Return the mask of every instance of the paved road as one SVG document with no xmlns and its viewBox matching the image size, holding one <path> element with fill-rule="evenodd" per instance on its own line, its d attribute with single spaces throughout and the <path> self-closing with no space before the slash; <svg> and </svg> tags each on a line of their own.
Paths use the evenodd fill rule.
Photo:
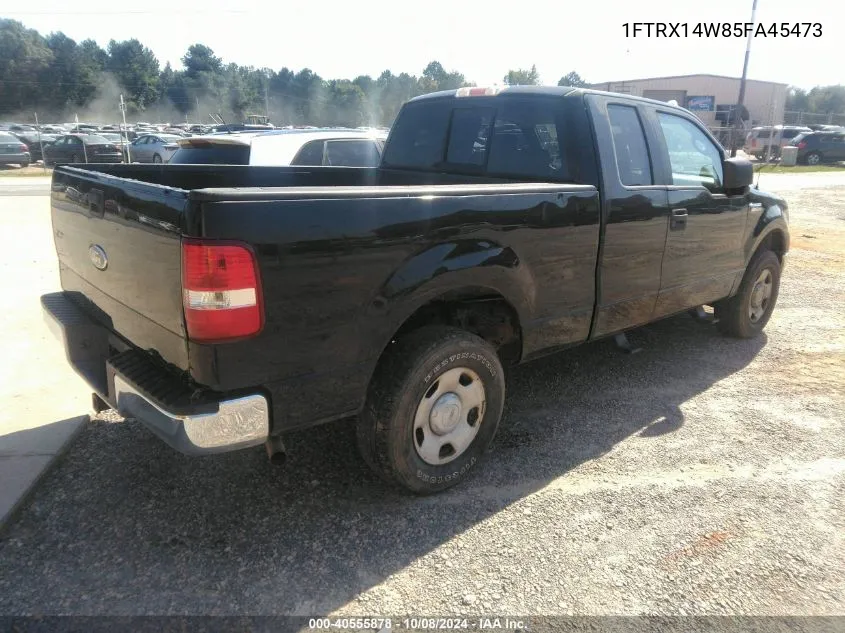
<svg viewBox="0 0 845 633">
<path fill-rule="evenodd" d="M 50 177 L 15 177 L 7 176 L 0 178 L 0 196 L 44 196 L 49 194 L 50 190 Z"/>
<path fill-rule="evenodd" d="M 486 464 L 459 488 L 429 499 L 407 497 L 385 487 L 368 472 L 355 453 L 351 425 L 338 423 L 289 437 L 290 461 L 284 468 L 269 467 L 262 449 L 194 460 L 172 452 L 134 421 L 107 414 L 93 420 L 0 539 L 0 614 L 433 614 L 840 614 L 845 613 L 845 323 L 843 276 L 845 269 L 845 188 L 797 190 L 787 184 L 796 239 L 778 308 L 764 336 L 750 342 L 724 339 L 711 327 L 682 315 L 641 329 L 631 337 L 645 352 L 626 357 L 604 341 L 515 369 L 509 377 L 509 396 L 503 427 Z M 45 240 L 20 269 L 49 271 L 51 264 L 39 256 L 50 249 L 46 204 L 29 210 L 34 223 L 27 241 Z M 23 278 L 10 288 L 8 309 L 33 303 L 40 289 Z M 14 339 L 46 359 L 46 343 L 28 332 L 6 331 L 3 345 Z M 0 235 L 15 235 L 16 216 L 9 211 L 11 199 L 0 200 Z M 19 385 L 20 402 L 50 397 L 29 382 Z M 18 356 L 15 362 L 27 372 L 54 371 Z"/>
</svg>

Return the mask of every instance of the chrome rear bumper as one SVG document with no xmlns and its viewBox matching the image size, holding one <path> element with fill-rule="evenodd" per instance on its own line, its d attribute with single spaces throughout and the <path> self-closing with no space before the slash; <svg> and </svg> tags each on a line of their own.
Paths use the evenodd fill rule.
<svg viewBox="0 0 845 633">
<path fill-rule="evenodd" d="M 118 353 L 113 350 L 109 340 L 115 335 L 91 317 L 62 292 L 42 296 L 42 306 L 45 317 L 55 334 L 63 343 L 68 361 L 102 400 L 125 416 L 137 419 L 171 447 L 185 454 L 196 455 L 219 453 L 264 444 L 270 432 L 270 411 L 268 399 L 262 393 L 194 399 L 192 390 L 181 383 L 180 377 L 153 363 L 147 354 L 137 349 L 127 349 Z"/>
</svg>

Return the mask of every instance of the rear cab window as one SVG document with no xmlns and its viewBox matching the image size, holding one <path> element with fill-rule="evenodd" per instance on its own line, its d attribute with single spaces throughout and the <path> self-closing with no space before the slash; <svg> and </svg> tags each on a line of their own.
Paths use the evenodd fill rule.
<svg viewBox="0 0 845 633">
<path fill-rule="evenodd" d="M 591 134 L 582 99 L 566 99 L 560 96 L 530 96 L 502 94 L 492 97 L 445 98 L 412 102 L 404 107 L 392 129 L 382 163 L 385 168 L 400 168 L 473 175 L 485 174 L 493 177 L 595 184 L 597 179 Z"/>
</svg>

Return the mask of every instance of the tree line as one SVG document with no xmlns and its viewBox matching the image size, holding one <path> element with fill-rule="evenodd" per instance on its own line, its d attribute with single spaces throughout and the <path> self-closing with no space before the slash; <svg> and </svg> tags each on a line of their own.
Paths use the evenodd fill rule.
<svg viewBox="0 0 845 633">
<path fill-rule="evenodd" d="M 210 114 L 221 114 L 227 121 L 242 121 L 247 113 L 269 114 L 273 123 L 351 126 L 390 124 L 404 101 L 421 94 L 472 85 L 461 72 L 446 70 L 437 60 L 429 63 L 419 76 L 386 70 L 376 78 L 364 75 L 351 79 L 325 79 L 309 68 L 295 71 L 285 67 L 278 70 L 227 63 L 201 42 L 191 45 L 181 59 L 184 69 L 173 69 L 169 63 L 162 68 L 154 53 L 137 39 L 110 41 L 104 50 L 91 38 L 78 43 L 60 31 L 45 36 L 15 20 L 0 19 L 0 117 L 31 121 L 33 112 L 38 112 L 41 120 L 65 121 L 78 114 L 80 120 L 119 121 L 118 96 L 124 95 L 128 120 L 174 121 L 208 122 Z M 540 84 L 536 68 L 509 70 L 502 81 L 507 84 Z M 560 79 L 559 85 L 587 85 L 575 71 Z"/>
<path fill-rule="evenodd" d="M 0 119 L 30 121 L 35 110 L 44 121 L 68 121 L 77 113 L 80 119 L 115 123 L 120 117 L 117 106 L 121 93 L 125 98 L 129 120 L 210 122 L 210 114 L 221 114 L 226 121 L 239 122 L 249 113 L 268 114 L 276 125 L 294 124 L 357 126 L 366 125 L 390 125 L 403 102 L 417 95 L 474 84 L 458 71 L 448 71 L 437 61 L 430 62 L 419 76 L 386 70 L 376 78 L 364 75 L 351 79 L 325 79 L 309 68 L 299 70 L 259 68 L 224 62 L 211 48 L 198 42 L 189 47 L 182 59 L 183 69 L 173 69 L 169 63 L 162 68 L 154 53 L 137 39 L 110 41 L 104 50 L 91 38 L 78 43 L 59 31 L 45 36 L 15 20 L 0 19 Z M 845 112 L 845 86 L 825 86 L 806 91 L 791 87 L 785 109 L 827 114 Z M 501 78 L 504 84 L 536 85 L 541 82 L 535 65 L 528 69 L 511 69 Z M 588 83 L 573 70 L 559 80 L 558 85 L 584 86 Z"/>
</svg>

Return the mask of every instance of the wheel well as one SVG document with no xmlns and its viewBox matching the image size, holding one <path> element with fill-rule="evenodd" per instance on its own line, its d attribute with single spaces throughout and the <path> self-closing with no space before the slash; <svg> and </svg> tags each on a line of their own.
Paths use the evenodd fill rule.
<svg viewBox="0 0 845 633">
<path fill-rule="evenodd" d="M 495 346 L 503 363 L 513 364 L 519 361 L 522 349 L 522 334 L 517 312 L 509 302 L 499 294 L 483 289 L 468 289 L 444 294 L 419 308 L 407 319 L 393 337 L 392 341 L 398 340 L 412 331 L 428 325 L 450 325 L 472 332 Z"/>
<path fill-rule="evenodd" d="M 755 251 L 755 255 L 763 250 L 770 250 L 774 252 L 782 264 L 784 255 L 786 251 L 786 243 L 785 236 L 781 230 L 775 230 L 768 234 L 763 240 Z"/>
</svg>

